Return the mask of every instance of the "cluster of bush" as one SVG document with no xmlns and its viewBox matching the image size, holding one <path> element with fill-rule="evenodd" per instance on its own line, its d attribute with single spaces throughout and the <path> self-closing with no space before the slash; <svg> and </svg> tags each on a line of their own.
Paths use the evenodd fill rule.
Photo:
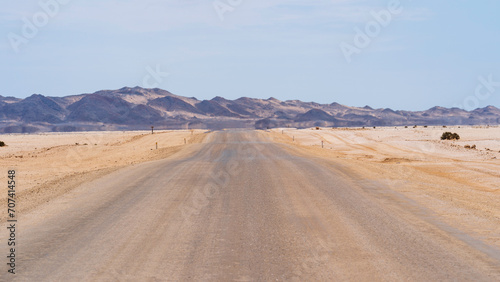
<svg viewBox="0 0 500 282">
<path fill-rule="evenodd" d="M 460 138 L 460 137 L 457 133 L 445 132 L 444 132 L 441 137 L 441 140 L 459 140 Z"/>
<path fill-rule="evenodd" d="M 3 147 L 7 145 L 2 141 L 0 141 L 0 147 Z"/>
</svg>

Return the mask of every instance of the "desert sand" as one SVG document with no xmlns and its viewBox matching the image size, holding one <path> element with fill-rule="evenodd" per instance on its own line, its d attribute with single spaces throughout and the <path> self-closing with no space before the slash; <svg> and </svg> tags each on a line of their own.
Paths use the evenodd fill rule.
<svg viewBox="0 0 500 282">
<path fill-rule="evenodd" d="M 0 183 L 7 183 L 7 170 L 15 169 L 18 177 L 17 182 L 17 190 L 20 201 L 18 212 L 24 212 L 67 192 L 81 184 L 109 173 L 119 168 L 147 161 L 162 159 L 182 149 L 185 144 L 198 143 L 203 139 L 203 130 L 181 130 L 177 131 L 155 131 L 153 135 L 150 131 L 126 131 L 59 133 L 22 134 L 8 134 L 0 135 L 0 139 L 8 145 L 0 148 L 0 166 L 6 170 L 0 176 Z M 0 201 L 4 201 L 8 195 L 5 193 L 0 195 Z"/>
<path fill-rule="evenodd" d="M 500 248 L 500 128 L 496 126 L 450 126 L 446 127 L 410 128 L 398 127 L 361 128 L 315 128 L 299 130 L 285 128 L 271 130 L 275 140 L 303 148 L 306 154 L 311 154 L 319 158 L 340 162 L 351 171 L 389 187 L 396 193 L 407 201 L 414 202 L 439 218 L 440 222 L 454 232 L 464 232 L 479 240 L 484 240 Z M 461 140 L 440 140 L 442 133 L 447 131 L 459 134 Z M 476 145 L 476 149 L 466 149 L 465 147 Z"/>
<path fill-rule="evenodd" d="M 20 194 L 19 241 L 16 279 L 20 281 L 111 281 L 115 280 L 176 281 L 329 281 L 344 280 L 367 281 L 431 281 L 454 280 L 493 281 L 500 279 L 499 128 L 451 128 L 284 129 L 265 131 L 169 131 L 152 135 L 148 132 L 124 132 L 12 135 L 2 135 L 0 139 L 10 146 L 1 148 L 2 167 L 16 169 Z M 458 141 L 439 141 L 442 131 L 457 132 L 462 138 Z M 0 274 L 0 280 L 13 278 L 6 271 Z M 465 149 L 465 145 L 476 145 L 476 149 Z"/>
</svg>

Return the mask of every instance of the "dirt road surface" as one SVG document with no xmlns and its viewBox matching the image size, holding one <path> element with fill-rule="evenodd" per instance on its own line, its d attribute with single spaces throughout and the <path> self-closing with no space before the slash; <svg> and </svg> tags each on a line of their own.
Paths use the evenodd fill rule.
<svg viewBox="0 0 500 282">
<path fill-rule="evenodd" d="M 422 207 L 378 183 L 366 180 L 337 163 L 301 155 L 290 146 L 274 143 L 257 131 L 212 132 L 201 144 L 193 144 L 167 159 L 130 166 L 83 185 L 18 218 L 16 275 L 8 274 L 5 265 L 0 281 L 261 281 L 403 280 L 420 281 L 453 280 L 500 281 L 500 253 L 498 249 L 445 224 Z"/>
</svg>

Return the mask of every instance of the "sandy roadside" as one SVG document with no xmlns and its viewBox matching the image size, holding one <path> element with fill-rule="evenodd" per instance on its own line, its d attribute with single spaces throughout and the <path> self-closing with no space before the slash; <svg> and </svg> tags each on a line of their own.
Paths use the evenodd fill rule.
<svg viewBox="0 0 500 282">
<path fill-rule="evenodd" d="M 368 181 L 385 185 L 395 192 L 393 196 L 408 202 L 414 201 L 417 206 L 425 207 L 425 212 L 438 220 L 453 232 L 459 233 L 463 232 L 472 237 L 500 247 L 500 182 L 500 128 L 494 127 L 408 128 L 345 129 L 298 130 L 290 129 L 276 129 L 269 132 L 274 141 L 286 144 L 298 149 L 300 153 L 315 157 L 325 161 L 339 163 L 346 167 L 346 172 L 360 175 Z M 445 131 L 457 132 L 462 138 L 458 141 L 441 141 L 439 137 Z M 476 149 L 465 149 L 466 145 L 476 145 Z"/>
<path fill-rule="evenodd" d="M 492 253 L 461 239 L 440 226 L 429 224 L 425 216 L 414 212 L 414 206 L 387 196 L 395 194 L 389 188 L 373 186 L 366 178 L 330 159 L 316 158 L 305 150 L 303 158 L 295 147 L 272 142 L 262 131 L 213 132 L 199 144 L 188 146 L 166 159 L 130 166 L 84 184 L 20 217 L 19 251 L 16 255 L 16 270 L 21 281 L 111 281 L 115 280 L 188 281 L 330 281 L 344 280 L 365 281 L 432 281 L 455 280 L 482 281 L 499 280 L 500 252 L 489 244 Z M 4 272 L 0 280 L 9 280 L 9 274 Z M 378 190 L 385 195 L 372 194 L 372 190 Z"/>
<path fill-rule="evenodd" d="M 452 127 L 448 128 L 394 128 L 298 130 L 286 129 L 276 129 L 269 133 L 276 142 L 284 143 L 299 149 L 303 154 L 321 159 L 328 163 L 333 160 L 345 166 L 348 172 L 357 174 L 370 181 L 375 181 L 389 187 L 395 192 L 427 209 L 448 225 L 487 242 L 500 247 L 500 131 L 498 127 L 484 128 Z M 0 163 L 4 170 L 0 177 L 1 183 L 7 183 L 7 169 L 17 169 L 17 188 L 19 200 L 18 211 L 23 213 L 69 191 L 79 185 L 123 167 L 138 163 L 167 157 L 183 149 L 185 139 L 188 144 L 201 142 L 206 135 L 201 131 L 168 131 L 155 133 L 145 132 L 99 132 L 34 134 L 28 135 L 17 134 L 0 136 L 1 140 L 9 145 L 0 149 Z M 457 132 L 462 137 L 460 141 L 440 141 L 439 137 L 443 131 Z M 476 145 L 477 150 L 465 149 L 465 145 Z M 0 195 L 0 200 L 6 199 L 7 193 Z"/>
<path fill-rule="evenodd" d="M 165 158 L 179 151 L 185 146 L 201 142 L 205 136 L 204 131 L 200 130 L 188 131 L 158 131 L 153 134 L 146 131 L 55 133 L 27 134 L 8 134 L 0 136 L 0 140 L 4 141 L 8 146 L 0 148 L 0 166 L 5 170 L 0 176 L 0 183 L 7 183 L 7 170 L 16 169 L 16 186 L 18 201 L 17 212 L 24 213 L 51 199 L 66 193 L 81 184 L 109 173 L 123 167 L 143 162 Z M 2 193 L 0 197 L 0 201 L 7 199 L 7 193 Z M 1 220 L 5 219 L 6 214 L 2 214 Z"/>
</svg>

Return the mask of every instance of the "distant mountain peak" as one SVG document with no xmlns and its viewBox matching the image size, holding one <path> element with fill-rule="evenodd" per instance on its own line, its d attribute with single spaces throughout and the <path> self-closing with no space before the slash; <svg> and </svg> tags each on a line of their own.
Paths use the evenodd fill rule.
<svg viewBox="0 0 500 282">
<path fill-rule="evenodd" d="M 121 94 L 131 95 L 135 95 L 142 96 L 146 93 L 147 93 L 147 90 L 143 88 L 137 86 L 132 88 L 128 87 L 124 87 L 116 91 L 117 92 Z"/>
<path fill-rule="evenodd" d="M 300 122 L 301 121 L 331 121 L 335 120 L 334 117 L 324 111 L 320 109 L 311 109 L 305 113 L 297 116 L 296 120 Z"/>
<path fill-rule="evenodd" d="M 429 109 L 431 111 L 436 111 L 447 110 L 446 108 L 439 106 L 435 106 Z"/>
<path fill-rule="evenodd" d="M 217 96 L 213 98 L 209 101 L 214 101 L 220 103 L 228 102 L 229 100 L 226 99 L 220 96 Z"/>
<path fill-rule="evenodd" d="M 267 101 L 280 102 L 281 102 L 281 101 L 273 97 L 268 97 L 270 98 L 266 99 Z"/>
<path fill-rule="evenodd" d="M 336 102 L 331 103 L 329 106 L 331 107 L 329 108 L 336 109 L 346 109 L 347 107 L 343 105 Z"/>
</svg>

